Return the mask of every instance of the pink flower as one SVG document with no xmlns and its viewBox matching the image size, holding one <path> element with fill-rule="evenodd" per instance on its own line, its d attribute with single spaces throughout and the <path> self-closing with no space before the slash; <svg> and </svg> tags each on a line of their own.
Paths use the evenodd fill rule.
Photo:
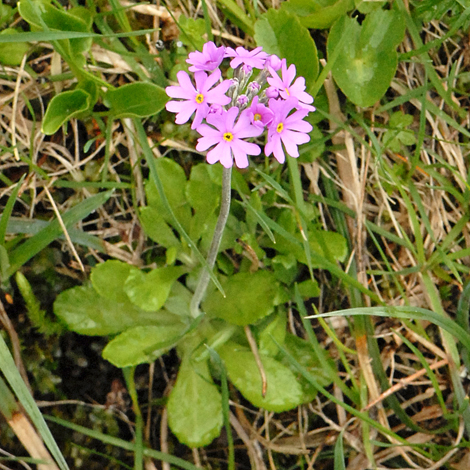
<svg viewBox="0 0 470 470">
<path fill-rule="evenodd" d="M 239 168 L 244 168 L 248 166 L 248 160 L 247 155 L 259 155 L 261 151 L 260 147 L 253 143 L 248 142 L 242 139 L 259 136 L 264 130 L 252 125 L 248 116 L 244 113 L 241 114 L 237 122 L 235 122 L 239 112 L 238 107 L 232 107 L 221 115 L 215 114 L 209 114 L 206 119 L 211 126 L 202 123 L 196 130 L 203 136 L 198 141 L 196 148 L 199 151 L 204 151 L 215 145 L 215 147 L 207 153 L 207 162 L 213 164 L 219 161 L 224 167 L 228 168 L 233 165 L 233 159 Z"/>
<path fill-rule="evenodd" d="M 233 48 L 228 47 L 225 51 L 225 57 L 233 57 L 232 61 L 230 62 L 230 66 L 234 69 L 240 65 L 243 64 L 252 68 L 263 69 L 266 60 L 268 56 L 268 54 L 262 51 L 262 47 L 258 47 L 250 51 L 242 47 L 237 47 L 235 51 Z"/>
<path fill-rule="evenodd" d="M 219 84 L 215 88 L 211 89 L 220 78 L 222 72 L 218 69 L 208 76 L 205 72 L 199 71 L 194 74 L 196 85 L 195 88 L 187 73 L 183 71 L 178 72 L 177 75 L 179 86 L 170 86 L 166 88 L 167 94 L 172 98 L 178 98 L 185 101 L 169 101 L 166 105 L 166 109 L 171 112 L 177 113 L 175 122 L 178 124 L 184 124 L 190 119 L 194 112 L 196 112 L 191 129 L 197 128 L 208 113 L 210 104 L 227 105 L 231 100 L 225 94 L 230 86 L 230 81 L 226 80 Z"/>
<path fill-rule="evenodd" d="M 293 84 L 296 73 L 296 67 L 292 64 L 288 69 L 286 59 L 282 59 L 281 71 L 282 75 L 282 80 L 273 68 L 269 68 L 271 76 L 266 79 L 270 85 L 278 90 L 281 97 L 285 99 L 291 96 L 296 97 L 299 102 L 299 107 L 306 109 L 309 111 L 315 111 L 315 107 L 309 105 L 313 102 L 313 97 L 305 92 L 305 79 L 302 77 L 298 77 Z"/>
<path fill-rule="evenodd" d="M 286 100 L 279 100 L 269 99 L 269 108 L 274 112 L 274 117 L 268 128 L 268 140 L 265 149 L 266 156 L 270 156 L 272 152 L 279 163 L 285 163 L 285 157 L 283 144 L 288 155 L 295 158 L 299 157 L 298 146 L 309 141 L 310 137 L 307 133 L 312 130 L 312 126 L 307 122 L 303 120 L 309 111 L 305 109 L 297 110 L 289 116 L 290 112 L 298 106 L 298 100 L 294 97 L 290 97 Z"/>
<path fill-rule="evenodd" d="M 225 50 L 224 46 L 218 47 L 211 41 L 204 44 L 202 52 L 197 51 L 190 53 L 186 62 L 193 65 L 188 70 L 192 72 L 203 71 L 211 71 L 216 69 L 221 63 L 224 57 Z"/>
<path fill-rule="evenodd" d="M 259 103 L 259 97 L 255 96 L 252 101 L 252 105 L 243 112 L 247 113 L 253 125 L 262 128 L 270 124 L 273 119 L 274 115 L 272 111 L 263 104 Z"/>
</svg>

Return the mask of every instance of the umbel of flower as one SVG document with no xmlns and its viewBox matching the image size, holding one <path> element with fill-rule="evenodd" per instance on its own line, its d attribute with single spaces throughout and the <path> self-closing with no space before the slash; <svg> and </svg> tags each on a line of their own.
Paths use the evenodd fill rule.
<svg viewBox="0 0 470 470">
<path fill-rule="evenodd" d="M 264 152 L 266 156 L 273 155 L 280 163 L 284 163 L 286 154 L 295 158 L 299 156 L 298 146 L 309 141 L 312 126 L 304 120 L 308 113 L 316 109 L 312 106 L 313 99 L 305 90 L 305 78 L 296 76 L 295 64 L 287 67 L 287 61 L 266 53 L 259 47 L 251 51 L 242 47 L 232 48 L 222 46 L 218 47 L 212 42 L 206 42 L 202 51 L 190 52 L 187 62 L 191 65 L 188 70 L 193 73 L 193 81 L 188 73 L 181 71 L 177 74 L 178 86 L 170 86 L 165 89 L 169 97 L 179 99 L 170 101 L 166 105 L 167 110 L 176 113 L 176 124 L 184 124 L 194 116 L 191 127 L 201 135 L 195 149 L 205 153 L 208 163 L 220 162 L 224 167 L 229 168 L 235 163 L 238 168 L 245 168 L 249 164 L 248 155 L 261 155 L 259 140 L 252 142 L 253 138 L 258 138 L 265 133 L 267 137 Z M 230 58 L 230 65 L 233 69 L 233 79 L 222 79 L 220 66 L 225 58 Z"/>
</svg>

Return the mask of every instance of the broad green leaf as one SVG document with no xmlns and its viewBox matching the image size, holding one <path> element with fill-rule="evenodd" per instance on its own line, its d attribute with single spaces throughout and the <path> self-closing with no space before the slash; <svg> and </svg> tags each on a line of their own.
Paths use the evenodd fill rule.
<svg viewBox="0 0 470 470">
<path fill-rule="evenodd" d="M 67 11 L 54 7 L 49 0 L 21 0 L 18 4 L 18 9 L 21 16 L 32 26 L 41 30 L 63 31 L 86 32 L 91 32 L 92 17 L 90 11 L 83 7 L 75 7 Z M 91 48 L 92 42 L 92 38 L 76 38 L 59 41 L 70 53 L 70 59 L 75 60 L 83 58 L 82 54 Z"/>
<path fill-rule="evenodd" d="M 309 373 L 316 377 L 318 383 L 325 387 L 332 383 L 332 379 L 325 374 L 325 367 L 319 359 L 310 343 L 288 332 L 285 338 L 285 348 L 297 362 L 303 366 Z M 281 362 L 292 371 L 303 392 L 303 403 L 311 402 L 317 394 L 317 389 L 303 377 L 287 358 L 284 355 Z M 330 360 L 332 364 L 332 370 L 336 370 L 332 359 Z"/>
<path fill-rule="evenodd" d="M 342 17 L 333 25 L 328 38 L 327 50 L 329 58 L 334 54 L 342 36 L 347 27 L 352 35 L 345 41 L 333 66 L 332 71 L 333 77 L 340 88 L 354 104 L 364 107 L 372 106 L 385 94 L 396 71 L 398 59 L 396 49 L 403 38 L 405 29 L 405 24 L 400 13 L 394 10 L 376 10 L 369 14 L 360 26 L 354 18 Z"/>
<path fill-rule="evenodd" d="M 277 11 L 270 8 L 267 13 L 263 14 L 255 24 L 255 39 L 258 46 L 262 46 L 265 52 L 278 55 L 281 58 L 285 58 L 288 64 L 294 64 L 296 68 L 297 76 L 302 76 L 306 79 L 307 89 L 312 85 L 318 73 L 318 59 L 316 46 L 308 30 L 300 24 L 299 20 L 296 16 L 284 11 Z"/>
<path fill-rule="evenodd" d="M 135 117 L 139 118 L 151 116 L 156 114 L 162 110 L 169 98 L 164 89 L 152 83 L 140 82 L 133 82 L 107 92 L 105 100 L 106 105 L 111 108 L 114 118 L 131 117 Z"/>
<path fill-rule="evenodd" d="M 0 27 L 9 22 L 12 17 L 14 13 L 13 9 L 10 5 L 6 5 L 1 2 L 0 3 Z"/>
<path fill-rule="evenodd" d="M 184 285 L 177 281 L 176 281 L 171 288 L 170 293 L 165 303 L 165 309 L 173 314 L 178 315 L 184 317 L 190 317 L 190 304 L 192 297 L 192 292 L 187 289 Z"/>
<path fill-rule="evenodd" d="M 203 309 L 209 316 L 221 318 L 230 323 L 241 326 L 252 324 L 271 313 L 273 310 L 279 288 L 273 275 L 267 271 L 258 271 L 254 273 L 238 273 L 221 283 L 225 292 L 225 299 L 219 291 L 212 291 L 203 304 Z"/>
<path fill-rule="evenodd" d="M 202 18 L 194 19 L 181 14 L 178 21 L 178 25 L 181 31 L 179 39 L 187 46 L 195 47 L 198 50 L 202 50 L 205 41 L 203 37 L 205 32 L 205 23 Z"/>
<path fill-rule="evenodd" d="M 204 163 L 192 167 L 189 181 L 188 181 L 185 190 L 186 198 L 192 207 L 196 212 L 200 212 L 206 217 L 212 214 L 218 207 L 221 195 L 221 186 L 212 181 L 209 172 L 209 166 Z"/>
<path fill-rule="evenodd" d="M 285 312 L 273 314 L 272 318 L 268 318 L 269 322 L 263 326 L 263 321 L 261 326 L 256 328 L 258 332 L 257 336 L 258 338 L 258 349 L 261 354 L 274 357 L 278 354 L 279 350 L 277 344 L 284 344 L 284 340 L 286 335 L 286 330 L 287 318 Z"/>
<path fill-rule="evenodd" d="M 42 125 L 42 132 L 47 135 L 54 134 L 64 123 L 72 118 L 80 115 L 91 108 L 91 97 L 86 91 L 79 89 L 75 89 L 76 90 L 62 92 L 55 96 L 53 98 L 49 104 Z"/>
<path fill-rule="evenodd" d="M 211 232 L 213 233 L 212 217 L 219 205 L 221 194 L 221 187 L 213 182 L 210 177 L 207 164 L 200 164 L 192 167 L 190 178 L 186 186 L 186 197 L 192 208 L 194 209 L 195 213 L 191 221 L 190 231 L 190 235 L 193 240 L 198 240 L 205 231 L 212 228 Z"/>
<path fill-rule="evenodd" d="M 345 14 L 350 10 L 354 8 L 354 0 L 295 0 L 291 0 L 281 4 L 281 9 L 297 15 L 302 25 L 308 28 L 317 29 L 324 29 L 328 28 L 340 17 Z"/>
<path fill-rule="evenodd" d="M 273 244 L 270 240 L 266 238 L 262 246 L 269 247 L 284 255 L 293 256 L 301 263 L 307 264 L 307 258 L 302 243 L 303 239 L 301 234 L 299 233 L 295 217 L 292 212 L 287 210 L 282 212 L 278 220 L 278 224 L 287 232 L 284 234 L 276 234 L 276 244 Z M 344 261 L 348 252 L 347 244 L 345 238 L 338 233 L 320 230 L 312 229 L 307 231 L 311 253 L 317 253 L 324 257 L 340 261 Z M 299 242 L 295 244 L 295 239 Z M 318 265 L 313 264 L 314 268 Z"/>
<path fill-rule="evenodd" d="M 176 217 L 185 230 L 189 231 L 189 227 L 191 218 L 191 209 L 185 194 L 185 189 L 187 181 L 185 173 L 182 167 L 174 161 L 168 158 L 160 158 L 155 160 L 155 165 L 161 181 L 168 202 Z M 146 185 L 146 193 L 149 206 L 160 214 L 168 224 L 173 225 L 173 220 L 162 201 L 159 192 L 151 180 Z"/>
<path fill-rule="evenodd" d="M 144 363 L 150 363 L 165 353 L 174 346 L 186 326 L 180 322 L 180 324 L 159 326 L 155 325 L 139 326 L 128 329 L 109 342 L 102 352 L 103 358 L 120 368 L 134 366 Z"/>
<path fill-rule="evenodd" d="M 99 264 L 92 269 L 90 276 L 91 283 L 98 294 L 108 299 L 123 303 L 131 301 L 124 290 L 125 283 L 132 269 L 139 270 L 130 265 L 117 260 L 109 260 L 100 264 Z"/>
<path fill-rule="evenodd" d="M 217 388 L 212 382 L 207 361 L 201 362 L 191 362 L 189 356 L 182 361 L 175 386 L 171 392 L 167 405 L 169 426 L 180 442 L 194 448 L 208 445 L 219 435 L 223 422 L 221 396 Z"/>
<path fill-rule="evenodd" d="M 262 397 L 262 379 L 253 355 L 251 351 L 232 342 L 228 342 L 217 351 L 225 364 L 229 378 L 247 400 L 257 407 L 276 412 L 283 412 L 294 408 L 303 402 L 303 392 L 294 374 L 285 366 L 269 356 L 259 355 L 266 375 L 267 385 L 266 396 Z"/>
<path fill-rule="evenodd" d="M 164 305 L 169 295 L 172 286 L 176 279 L 188 270 L 182 266 L 172 266 L 168 267 L 158 268 L 153 270 L 147 274 L 137 269 L 131 270 L 125 283 L 124 290 L 127 295 L 133 304 L 146 311 L 157 311 Z"/>
<path fill-rule="evenodd" d="M 311 298 L 320 296 L 321 292 L 320 288 L 317 281 L 309 279 L 298 284 L 299 293 L 304 300 L 307 300 Z"/>
<path fill-rule="evenodd" d="M 70 330 L 86 335 L 107 335 L 116 334 L 135 326 L 162 325 L 170 325 L 174 323 L 176 317 L 165 311 L 155 312 L 146 312 L 129 302 L 119 302 L 100 296 L 92 286 L 79 286 L 65 291 L 60 294 L 54 303 L 54 312 Z"/>
<path fill-rule="evenodd" d="M 24 55 L 28 50 L 30 46 L 27 42 L 19 42 L 15 43 L 4 43 L 0 44 L 0 64 L 7 65 L 20 65 Z M 20 33 L 16 30 L 12 28 L 7 28 L 1 31 L 0 35 L 11 34 L 15 35 Z M 0 3 L 0 7 L 2 6 Z"/>
<path fill-rule="evenodd" d="M 152 240 L 166 248 L 173 247 L 181 247 L 181 242 L 176 237 L 170 227 L 164 219 L 159 211 L 153 207 L 148 206 L 140 209 L 140 221 L 145 232 Z"/>
</svg>

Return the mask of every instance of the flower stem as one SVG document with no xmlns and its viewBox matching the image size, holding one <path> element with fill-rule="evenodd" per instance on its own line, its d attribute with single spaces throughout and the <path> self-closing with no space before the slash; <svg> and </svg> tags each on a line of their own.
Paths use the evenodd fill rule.
<svg viewBox="0 0 470 470">
<path fill-rule="evenodd" d="M 212 241 L 207 258 L 207 266 L 211 271 L 214 267 L 222 237 L 229 213 L 231 200 L 231 176 L 232 168 L 223 168 L 222 193 L 220 210 Z M 200 315 L 199 306 L 204 296 L 210 279 L 209 271 L 204 267 L 191 302 L 190 309 L 191 315 L 195 318 Z"/>
</svg>

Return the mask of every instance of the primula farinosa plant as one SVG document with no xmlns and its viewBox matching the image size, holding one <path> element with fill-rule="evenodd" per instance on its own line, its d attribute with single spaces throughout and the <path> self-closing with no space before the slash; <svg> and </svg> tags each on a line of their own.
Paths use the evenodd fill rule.
<svg viewBox="0 0 470 470">
<path fill-rule="evenodd" d="M 192 121 L 191 127 L 200 134 L 195 150 L 206 153 L 207 163 L 221 162 L 222 168 L 201 163 L 192 165 L 189 179 L 179 164 L 169 158 L 159 158 L 154 163 L 162 188 L 149 179 L 146 189 L 148 205 L 140 210 L 143 229 L 165 252 L 165 260 L 149 272 L 116 260 L 109 260 L 92 268 L 89 285 L 75 287 L 60 294 L 54 304 L 54 312 L 72 330 L 82 334 L 111 336 L 102 356 L 118 367 L 125 368 L 152 361 L 175 346 L 181 361 L 177 378 L 168 398 L 168 423 L 181 442 L 193 447 L 206 445 L 219 434 L 223 421 L 222 395 L 212 380 L 212 374 L 222 383 L 223 370 L 241 394 L 255 406 L 274 412 L 285 411 L 312 400 L 317 392 L 280 353 L 279 344 L 325 384 L 331 383 L 322 370 L 329 357 L 319 357 L 308 342 L 288 332 L 284 303 L 295 297 L 296 302 L 318 295 L 315 281 L 304 281 L 293 287 L 298 272 L 297 263 L 308 263 L 292 209 L 282 208 L 273 213 L 279 232 L 276 241 L 267 228 L 266 237 L 258 233 L 258 221 L 268 220 L 263 212 L 261 196 L 256 192 L 251 193 L 242 175 L 233 175 L 242 200 L 250 199 L 251 209 L 259 214 L 259 219 L 249 212 L 243 221 L 232 214 L 229 225 L 232 167 L 248 167 L 250 156 L 271 155 L 282 164 L 288 156 L 299 157 L 299 145 L 309 142 L 312 126 L 304 119 L 313 109 L 313 99 L 305 90 L 305 79 L 296 76 L 296 67 L 260 49 L 226 48 L 207 42 L 201 51 L 188 54 L 189 72 L 181 71 L 177 73 L 178 85 L 165 88 L 171 100 L 166 103 L 166 109 L 176 114 L 177 125 Z M 218 258 L 220 271 L 213 270 L 218 254 L 223 250 L 238 248 L 235 239 L 246 237 L 260 254 L 261 263 L 270 269 L 258 269 L 240 265 L 237 270 L 226 264 L 222 255 Z M 310 250 L 323 250 L 314 239 L 322 237 L 322 244 L 338 258 L 346 256 L 345 240 L 333 233 L 322 234 L 312 226 L 307 229 Z M 263 248 L 274 248 L 275 258 L 265 258 Z M 207 254 L 205 264 L 200 249 Z M 306 282 L 308 291 L 300 290 Z M 208 289 L 211 277 L 215 284 Z"/>
<path fill-rule="evenodd" d="M 203 46 L 203 51 L 190 53 L 187 62 L 192 65 L 188 69 L 193 75 L 193 79 L 184 71 L 178 72 L 177 76 L 179 85 L 166 87 L 167 95 L 179 101 L 169 101 L 166 106 L 167 110 L 176 113 L 176 124 L 183 124 L 193 118 L 192 126 L 201 136 L 195 149 L 202 152 L 207 151 L 207 161 L 212 164 L 219 161 L 226 168 L 232 167 L 234 161 L 237 167 L 244 168 L 248 166 L 248 155 L 261 155 L 260 145 L 250 141 L 265 133 L 267 137 L 264 152 L 266 156 L 273 155 L 280 163 L 284 163 L 286 153 L 292 157 L 299 157 L 298 146 L 311 140 L 308 134 L 313 127 L 303 119 L 315 109 L 311 104 L 314 100 L 305 90 L 305 78 L 296 76 L 295 64 L 287 67 L 286 60 L 263 52 L 261 46 L 249 52 L 244 48 L 216 47 L 212 41 Z M 223 79 L 220 67 L 225 58 L 230 58 L 230 66 L 233 70 L 233 79 Z"/>
</svg>

